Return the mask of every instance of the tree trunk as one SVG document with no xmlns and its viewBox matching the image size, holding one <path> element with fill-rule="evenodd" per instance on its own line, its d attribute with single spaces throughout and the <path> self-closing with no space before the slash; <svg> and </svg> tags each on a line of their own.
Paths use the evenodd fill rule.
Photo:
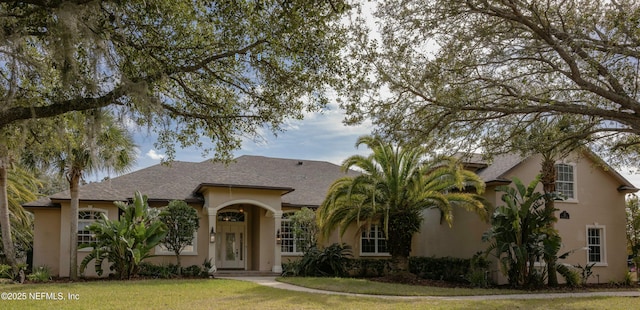
<svg viewBox="0 0 640 310">
<path fill-rule="evenodd" d="M 2 236 L 3 249 L 7 262 L 13 269 L 15 274 L 17 274 L 17 264 L 15 250 L 12 238 L 12 234 L 10 220 L 10 213 L 8 204 L 7 183 L 7 174 L 8 164 L 6 160 L 0 159 L 0 225 Z"/>
<path fill-rule="evenodd" d="M 555 181 L 556 179 L 556 175 L 555 160 L 550 156 L 543 156 L 541 175 L 541 181 L 543 185 L 543 190 L 545 194 L 550 194 L 556 191 Z M 557 286 L 558 284 L 556 265 L 557 261 L 557 252 L 544 257 L 547 268 L 548 280 L 548 286 Z M 554 199 L 546 199 L 545 204 L 545 209 L 548 211 L 555 209 Z M 555 231 L 554 223 L 558 220 L 555 217 L 555 212 L 551 212 L 552 219 L 547 225 Z"/>
<path fill-rule="evenodd" d="M 178 276 L 181 276 L 181 265 L 180 252 L 175 252 L 177 264 L 177 270 Z"/>
<path fill-rule="evenodd" d="M 409 272 L 409 257 L 411 249 L 411 244 L 413 232 L 409 231 L 406 227 L 411 225 L 406 222 L 407 218 L 399 214 L 390 215 L 388 230 L 387 246 L 392 259 L 391 266 L 393 273 L 400 273 Z"/>
<path fill-rule="evenodd" d="M 68 178 L 70 185 L 70 194 L 71 198 L 69 215 L 70 223 L 70 269 L 69 276 L 71 280 L 78 280 L 77 248 L 78 238 L 78 225 L 79 203 L 79 186 L 81 173 L 72 169 Z"/>
</svg>

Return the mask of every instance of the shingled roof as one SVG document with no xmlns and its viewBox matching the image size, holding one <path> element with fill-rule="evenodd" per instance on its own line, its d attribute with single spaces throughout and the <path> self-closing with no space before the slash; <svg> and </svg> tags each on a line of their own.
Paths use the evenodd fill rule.
<svg viewBox="0 0 640 310">
<path fill-rule="evenodd" d="M 473 153 L 471 154 L 458 154 L 456 155 L 466 168 L 473 170 L 486 184 L 497 183 L 510 183 L 511 181 L 505 177 L 506 173 L 527 159 L 516 154 L 508 154 L 498 155 L 492 158 L 491 162 L 483 159 L 481 154 Z"/>
<path fill-rule="evenodd" d="M 135 191 L 139 191 L 153 200 L 179 200 L 198 201 L 202 199 L 196 191 L 203 184 L 216 184 L 220 186 L 288 189 L 282 198 L 284 204 L 300 206 L 320 206 L 331 183 L 340 177 L 358 175 L 356 171 L 350 171 L 346 174 L 342 172 L 340 166 L 328 162 L 320 161 L 275 158 L 245 155 L 237 158 L 231 164 L 215 163 L 208 160 L 198 163 L 177 161 L 168 166 L 159 164 L 101 182 L 87 184 L 80 187 L 79 198 L 85 201 L 122 201 L 130 199 Z M 26 204 L 25 207 L 51 206 L 51 201 L 70 200 L 69 190 Z"/>
<path fill-rule="evenodd" d="M 522 163 L 528 160 L 532 160 L 531 157 L 525 157 L 515 154 L 508 154 L 498 155 L 492 158 L 491 162 L 484 160 L 481 154 L 472 153 L 470 154 L 456 154 L 455 156 L 462 162 L 464 166 L 473 171 L 487 184 L 508 184 L 512 181 L 506 177 L 507 173 Z M 618 190 L 622 192 L 635 192 L 639 190 L 631 183 L 614 169 L 607 164 L 598 156 L 589 150 L 584 149 L 583 155 L 590 158 L 607 172 L 611 174 L 620 184 Z"/>
</svg>

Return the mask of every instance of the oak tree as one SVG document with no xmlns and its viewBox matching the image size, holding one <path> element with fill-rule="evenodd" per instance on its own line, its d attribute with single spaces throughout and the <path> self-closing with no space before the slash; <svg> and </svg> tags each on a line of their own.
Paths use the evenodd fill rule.
<svg viewBox="0 0 640 310">
<path fill-rule="evenodd" d="M 354 25 L 351 54 L 356 61 L 357 79 L 352 80 L 348 100 L 344 104 L 354 122 L 370 117 L 387 133 L 414 140 L 421 139 L 427 133 L 462 133 L 480 136 L 489 131 L 487 124 L 499 127 L 503 120 L 514 122 L 539 115 L 572 115 L 597 124 L 589 133 L 596 135 L 601 132 L 618 133 L 611 146 L 632 147 L 640 143 L 640 104 L 638 74 L 640 66 L 638 49 L 640 45 L 640 3 L 627 0 L 606 1 L 578 0 L 565 1 L 481 0 L 454 1 L 448 0 L 420 1 L 408 0 L 399 5 L 394 1 L 384 1 L 378 5 L 375 15 L 380 23 L 379 37 L 371 36 L 369 30 Z"/>
</svg>

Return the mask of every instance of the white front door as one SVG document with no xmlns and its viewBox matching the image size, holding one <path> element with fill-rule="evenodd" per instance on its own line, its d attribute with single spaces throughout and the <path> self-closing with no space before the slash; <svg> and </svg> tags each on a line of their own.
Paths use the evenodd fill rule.
<svg viewBox="0 0 640 310">
<path fill-rule="evenodd" d="M 218 255 L 216 264 L 221 268 L 240 269 L 245 269 L 246 254 L 245 251 L 246 246 L 245 233 L 245 227 L 244 222 L 218 222 L 216 237 L 218 244 L 217 251 Z"/>
</svg>

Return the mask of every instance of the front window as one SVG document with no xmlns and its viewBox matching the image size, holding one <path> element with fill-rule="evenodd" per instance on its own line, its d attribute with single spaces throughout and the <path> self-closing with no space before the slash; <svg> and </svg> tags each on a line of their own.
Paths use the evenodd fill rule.
<svg viewBox="0 0 640 310">
<path fill-rule="evenodd" d="M 556 191 L 560 193 L 568 199 L 575 199 L 575 188 L 574 167 L 573 165 L 565 164 L 557 164 L 556 167 L 557 174 L 556 183 Z"/>
<path fill-rule="evenodd" d="M 384 234 L 384 230 L 382 229 L 381 225 L 376 224 L 371 226 L 369 230 L 364 229 L 361 234 L 361 250 L 362 254 L 388 254 L 387 244 L 387 240 Z"/>
<path fill-rule="evenodd" d="M 281 252 L 285 254 L 301 254 L 306 246 L 308 234 L 309 232 L 302 228 L 297 231 L 296 230 L 292 221 L 291 218 L 296 212 L 288 212 L 283 214 L 281 222 L 280 234 L 281 242 Z"/>
<path fill-rule="evenodd" d="M 198 231 L 194 232 L 193 237 L 191 244 L 185 246 L 180 253 L 180 255 L 197 255 L 197 237 Z M 155 250 L 155 254 L 158 255 L 175 255 L 174 251 L 169 250 L 165 244 L 161 243 L 156 246 Z"/>
<path fill-rule="evenodd" d="M 89 244 L 96 240 L 92 232 L 87 228 L 102 216 L 99 215 L 104 213 L 106 216 L 106 211 L 102 210 L 94 209 L 81 209 L 78 213 L 78 246 L 85 244 Z"/>
<path fill-rule="evenodd" d="M 587 237 L 588 259 L 588 263 L 606 263 L 605 259 L 604 244 L 604 227 L 587 227 Z"/>
</svg>

